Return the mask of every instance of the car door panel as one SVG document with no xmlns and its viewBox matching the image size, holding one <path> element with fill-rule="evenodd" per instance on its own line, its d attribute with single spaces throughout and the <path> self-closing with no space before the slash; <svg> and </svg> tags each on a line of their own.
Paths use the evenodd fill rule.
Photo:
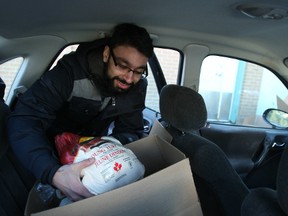
<svg viewBox="0 0 288 216">
<path fill-rule="evenodd" d="M 204 137 L 212 141 L 222 149 L 237 172 L 249 187 L 268 186 L 274 188 L 278 164 L 287 139 L 286 131 L 271 129 L 226 125 L 220 124 L 209 124 L 209 126 L 200 130 L 200 134 Z M 261 180 L 261 176 L 265 175 L 265 181 Z M 266 175 L 271 177 L 266 179 Z"/>
<path fill-rule="evenodd" d="M 143 110 L 144 129 L 144 133 L 148 135 L 149 134 L 151 129 L 153 125 L 155 120 L 159 118 L 159 113 L 147 107 Z"/>
<path fill-rule="evenodd" d="M 235 169 L 240 175 L 246 175 L 251 171 L 254 166 L 253 158 L 255 157 L 261 148 L 263 141 L 265 138 L 265 132 L 259 131 L 254 131 L 242 128 L 233 127 L 214 124 L 209 125 L 211 126 L 201 129 L 201 135 L 208 139 L 212 141 L 220 147 L 225 153 Z"/>
</svg>

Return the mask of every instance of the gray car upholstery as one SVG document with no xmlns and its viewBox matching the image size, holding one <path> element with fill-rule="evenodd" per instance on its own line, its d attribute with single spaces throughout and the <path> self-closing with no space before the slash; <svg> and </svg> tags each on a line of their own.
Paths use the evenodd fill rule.
<svg viewBox="0 0 288 216">
<path fill-rule="evenodd" d="M 253 189 L 245 199 L 242 206 L 242 216 L 252 216 L 256 215 L 267 216 L 283 216 L 288 215 L 288 200 L 287 202 L 288 194 L 288 148 L 286 148 L 282 154 L 280 162 L 278 169 L 276 185 L 276 191 L 270 188 L 266 188 L 262 187 L 262 188 Z"/>
<path fill-rule="evenodd" d="M 161 91 L 160 98 L 160 111 L 163 122 L 163 124 L 173 137 L 172 144 L 184 153 L 190 159 L 190 163 L 196 187 L 200 201 L 203 213 L 206 216 L 229 215 L 240 216 L 241 210 L 241 205 L 245 196 L 249 193 L 248 189 L 231 165 L 223 151 L 214 143 L 200 136 L 196 131 L 205 126 L 207 118 L 207 110 L 202 96 L 190 88 L 176 85 L 165 85 Z"/>
</svg>

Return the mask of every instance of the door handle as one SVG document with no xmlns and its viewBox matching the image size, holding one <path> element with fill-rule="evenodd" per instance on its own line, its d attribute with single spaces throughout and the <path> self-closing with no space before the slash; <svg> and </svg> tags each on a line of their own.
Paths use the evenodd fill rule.
<svg viewBox="0 0 288 216">
<path fill-rule="evenodd" d="M 286 144 L 285 142 L 279 143 L 275 142 L 272 144 L 272 148 L 276 149 L 280 148 L 284 148 Z"/>
<path fill-rule="evenodd" d="M 271 138 L 267 137 L 266 137 L 263 144 L 263 149 L 261 153 L 258 157 L 258 159 L 254 161 L 254 168 L 258 167 L 265 158 L 269 151 L 273 146 L 273 145 L 275 142 L 272 144 L 272 142 Z"/>
</svg>

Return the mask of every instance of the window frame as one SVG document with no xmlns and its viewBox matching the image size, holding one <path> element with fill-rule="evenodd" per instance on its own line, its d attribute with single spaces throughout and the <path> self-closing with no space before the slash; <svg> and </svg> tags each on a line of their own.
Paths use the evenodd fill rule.
<svg viewBox="0 0 288 216">
<path fill-rule="evenodd" d="M 209 54 L 211 55 L 207 55 L 203 60 L 201 65 L 199 83 L 199 93 L 202 94 L 200 87 L 201 87 L 201 79 L 200 79 L 203 72 L 202 71 L 203 64 L 206 58 L 210 57 L 211 56 L 215 56 L 220 57 L 233 59 L 238 61 L 238 63 L 241 62 L 241 61 L 246 63 L 247 64 L 252 64 L 262 68 L 264 72 L 264 70 L 274 75 L 276 80 L 277 79 L 281 82 L 286 89 L 288 94 L 288 81 L 287 81 L 275 71 L 265 65 L 259 63 L 244 59 L 232 56 L 228 56 L 215 54 Z M 206 120 L 210 123 L 217 124 L 222 124 L 234 126 L 252 127 L 265 128 L 271 128 L 271 125 L 268 124 L 264 126 L 262 126 L 255 124 L 245 124 L 233 123 L 229 121 L 229 118 L 227 121 L 223 121 L 211 118 L 213 119 L 211 119 Z M 238 94 L 242 94 L 243 92 L 243 88 L 240 93 Z M 233 94 L 235 94 L 235 88 L 232 93 Z M 202 95 L 204 99 L 205 101 L 205 96 Z M 259 97 L 257 102 L 258 104 L 259 102 Z M 237 113 L 237 117 L 239 118 L 238 114 L 240 113 Z M 257 115 L 257 113 L 255 113 L 255 118 Z M 231 108 L 229 109 L 230 111 L 228 112 L 231 112 Z M 260 93 L 261 92 L 260 89 L 259 92 Z M 261 117 L 263 114 L 262 112 Z M 267 109 L 271 107 L 266 108 Z"/>
</svg>

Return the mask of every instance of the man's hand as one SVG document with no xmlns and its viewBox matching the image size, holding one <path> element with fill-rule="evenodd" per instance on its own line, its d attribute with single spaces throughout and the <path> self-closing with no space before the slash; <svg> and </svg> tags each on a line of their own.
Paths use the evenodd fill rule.
<svg viewBox="0 0 288 216">
<path fill-rule="evenodd" d="M 52 184 L 57 188 L 72 201 L 76 201 L 93 196 L 84 186 L 81 181 L 81 171 L 82 169 L 91 165 L 95 162 L 95 158 L 89 158 L 91 159 L 84 160 L 80 162 L 68 165 L 65 165 L 59 168 L 55 174 L 52 181 Z"/>
</svg>

